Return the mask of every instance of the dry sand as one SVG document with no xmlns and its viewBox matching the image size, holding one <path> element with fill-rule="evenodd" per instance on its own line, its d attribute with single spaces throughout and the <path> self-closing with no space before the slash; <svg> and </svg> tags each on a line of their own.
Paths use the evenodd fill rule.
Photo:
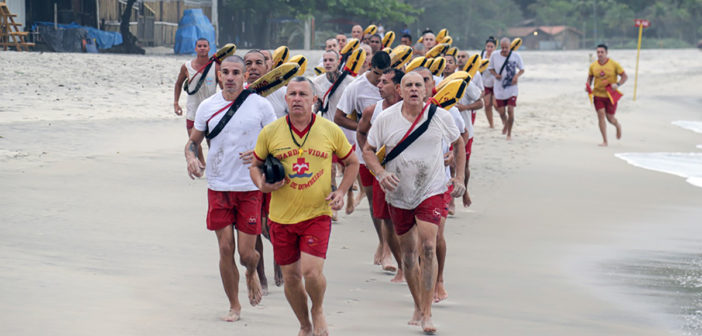
<svg viewBox="0 0 702 336">
<path fill-rule="evenodd" d="M 228 308 L 217 270 L 218 254 L 214 234 L 205 230 L 206 180 L 188 180 L 182 150 L 186 137 L 184 121 L 172 113 L 173 82 L 179 66 L 188 57 L 102 55 L 0 52 L 0 66 L 5 69 L 0 93 L 0 335 L 294 335 L 298 326 L 280 288 L 272 287 L 259 308 L 244 304 L 242 320 L 232 324 L 217 320 Z M 702 68 L 699 50 L 643 50 L 637 102 L 632 102 L 635 50 L 619 50 L 609 53 L 631 74 L 617 115 L 624 125 L 624 139 L 600 149 L 595 115 L 583 90 L 592 51 L 522 52 L 527 70 L 521 82 L 513 142 L 506 142 L 498 131 L 488 129 L 481 111 L 477 122 L 470 189 L 475 205 L 461 210 L 447 222 L 448 257 L 445 281 L 450 297 L 433 308 L 440 335 L 663 335 L 681 333 L 658 305 L 630 299 L 629 289 L 612 286 L 599 265 L 625 251 L 634 255 L 644 247 L 658 249 L 683 246 L 699 252 L 702 190 L 677 177 L 635 168 L 614 157 L 615 152 L 694 151 L 700 137 L 670 124 L 673 120 L 700 120 Z M 390 276 L 371 263 L 376 241 L 365 204 L 334 226 L 325 271 L 328 281 L 325 308 L 332 335 L 418 335 L 421 330 L 405 325 L 411 314 L 411 298 L 405 285 L 390 284 Z M 265 243 L 266 266 L 272 281 L 270 244 Z M 313 65 L 320 53 L 310 52 Z"/>
</svg>

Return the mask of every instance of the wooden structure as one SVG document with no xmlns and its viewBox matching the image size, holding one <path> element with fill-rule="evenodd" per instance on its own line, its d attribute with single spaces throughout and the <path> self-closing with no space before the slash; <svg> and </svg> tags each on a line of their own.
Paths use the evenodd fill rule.
<svg viewBox="0 0 702 336">
<path fill-rule="evenodd" d="M 4 50 L 8 50 L 8 47 L 13 47 L 18 51 L 29 50 L 29 47 L 34 46 L 34 43 L 28 42 L 25 40 L 29 33 L 22 31 L 20 23 L 16 23 L 14 18 L 18 15 L 11 13 L 5 2 L 0 2 L 0 46 L 2 46 Z"/>
</svg>

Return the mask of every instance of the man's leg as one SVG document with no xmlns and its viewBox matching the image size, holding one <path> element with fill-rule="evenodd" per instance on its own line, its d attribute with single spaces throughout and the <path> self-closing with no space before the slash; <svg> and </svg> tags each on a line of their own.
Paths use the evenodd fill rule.
<svg viewBox="0 0 702 336">
<path fill-rule="evenodd" d="M 486 94 L 483 99 L 484 99 L 485 111 L 486 116 L 489 123 L 489 128 L 494 128 L 493 113 L 492 108 L 493 110 L 493 101 L 492 103 L 493 95 L 491 94 Z"/>
<path fill-rule="evenodd" d="M 377 235 L 379 240 L 379 243 L 374 256 L 374 264 L 386 266 L 388 263 L 387 259 L 391 258 L 390 254 L 390 250 L 387 245 L 382 232 L 382 220 L 377 218 L 373 214 L 373 194 L 372 185 L 370 186 L 362 186 L 361 192 L 366 194 L 369 206 L 370 216 L 374 226 Z"/>
<path fill-rule="evenodd" d="M 596 110 L 598 118 L 598 123 L 599 127 L 603 140 L 603 142 L 599 145 L 602 146 L 606 146 L 608 145 L 607 138 L 605 110 L 606 109 L 602 108 Z"/>
<path fill-rule="evenodd" d="M 445 238 L 444 233 L 445 228 L 446 218 L 442 218 L 438 231 L 436 247 L 437 263 L 438 263 L 437 272 L 437 277 L 434 296 L 434 302 L 437 303 L 444 300 L 448 297 L 447 291 L 445 290 L 443 276 L 443 271 L 445 266 L 445 262 L 447 251 Z"/>
<path fill-rule="evenodd" d="M 391 219 L 387 218 L 381 220 L 383 239 L 390 251 L 390 253 L 397 263 L 397 269 L 395 277 L 390 282 L 401 282 L 403 278 L 401 263 L 401 252 L 398 238 L 394 230 L 393 224 Z M 392 265 L 390 254 L 383 260 L 383 269 L 387 271 L 394 271 L 394 265 Z"/>
<path fill-rule="evenodd" d="M 506 126 L 507 130 L 506 136 L 507 134 L 507 140 L 511 140 L 512 126 L 513 128 L 514 120 L 514 106 L 508 105 L 507 108 L 507 114 L 508 114 L 507 118 L 507 122 Z"/>
<path fill-rule="evenodd" d="M 421 268 L 420 272 L 421 276 L 420 281 L 420 307 L 422 314 L 421 326 L 425 333 L 434 333 L 436 329 L 431 320 L 431 306 L 433 302 L 433 296 L 437 278 L 438 264 L 436 258 L 436 247 L 438 227 L 436 224 L 420 220 L 416 217 L 416 227 L 421 248 L 419 252 L 419 256 Z"/>
<path fill-rule="evenodd" d="M 284 280 L 284 290 L 286 298 L 290 305 L 300 324 L 300 330 L 297 336 L 312 336 L 312 324 L 310 320 L 307 302 L 307 296 L 302 281 L 302 275 L 301 260 L 298 260 L 291 264 L 281 266 L 281 268 Z"/>
<path fill-rule="evenodd" d="M 264 262 L 263 251 L 262 235 L 258 235 L 256 239 L 256 246 L 255 244 L 256 251 L 259 255 L 259 259 L 256 271 L 260 280 L 262 292 L 264 296 L 268 294 L 268 289 L 267 278 L 265 272 Z"/>
<path fill-rule="evenodd" d="M 505 106 L 500 106 L 499 102 L 496 106 L 496 109 L 498 113 L 499 114 L 503 124 L 502 134 L 506 134 L 507 132 L 507 117 L 505 111 Z"/>
<path fill-rule="evenodd" d="M 222 318 L 229 322 L 237 321 L 240 317 L 241 307 L 238 297 L 238 292 L 239 274 L 234 257 L 235 245 L 232 225 L 230 225 L 215 231 L 218 242 L 220 255 L 219 265 L 220 273 L 224 289 L 230 303 L 230 309 L 227 315 Z"/>
<path fill-rule="evenodd" d="M 238 236 L 239 252 L 241 264 L 246 267 L 246 279 L 248 290 L 248 295 L 251 306 L 255 306 L 261 301 L 262 295 L 262 290 L 257 273 L 257 269 L 259 258 L 259 254 L 255 248 L 256 242 L 258 235 L 246 233 L 239 231 Z"/>
<path fill-rule="evenodd" d="M 415 305 L 415 309 L 412 317 L 407 324 L 414 325 L 420 325 L 422 320 L 421 301 L 421 290 L 419 261 L 417 253 L 418 244 L 417 235 L 417 229 L 415 225 L 407 232 L 398 236 L 402 255 L 402 268 L 411 294 Z"/>
<path fill-rule="evenodd" d="M 302 252 L 300 260 L 302 273 L 305 283 L 305 289 L 310 298 L 312 304 L 310 312 L 311 313 L 313 328 L 313 335 L 318 336 L 324 336 L 328 335 L 328 331 L 323 309 L 323 301 L 326 288 L 326 279 L 323 273 L 324 260 L 325 259 Z"/>
<path fill-rule="evenodd" d="M 622 134 L 622 130 L 621 125 L 615 117 L 613 113 L 606 113 L 606 117 L 609 122 L 616 127 L 616 135 L 617 139 L 621 139 Z"/>
</svg>

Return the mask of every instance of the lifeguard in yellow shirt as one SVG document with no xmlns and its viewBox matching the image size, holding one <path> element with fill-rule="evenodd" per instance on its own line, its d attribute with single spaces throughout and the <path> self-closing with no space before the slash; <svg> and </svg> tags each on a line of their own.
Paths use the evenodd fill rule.
<svg viewBox="0 0 702 336">
<path fill-rule="evenodd" d="M 597 61 L 590 65 L 588 78 L 586 83 L 587 91 L 593 95 L 593 102 L 597 112 L 600 131 L 604 142 L 599 146 L 607 146 L 606 121 L 615 126 L 617 139 L 620 139 L 622 135 L 622 129 L 621 125 L 615 117 L 617 103 L 616 98 L 608 96 L 608 88 L 610 92 L 617 92 L 618 88 L 626 82 L 628 77 L 618 62 L 608 58 L 608 49 L 606 45 L 602 44 L 597 46 Z M 589 89 L 594 78 L 594 89 Z"/>
</svg>

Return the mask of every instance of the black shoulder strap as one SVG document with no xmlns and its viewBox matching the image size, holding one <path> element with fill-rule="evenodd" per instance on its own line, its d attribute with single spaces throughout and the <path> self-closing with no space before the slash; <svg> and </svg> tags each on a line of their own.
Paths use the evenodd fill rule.
<svg viewBox="0 0 702 336">
<path fill-rule="evenodd" d="M 501 75 L 503 71 L 509 60 L 512 53 L 511 49 L 507 56 L 503 64 L 500 69 L 499 74 L 500 75 Z"/>
<path fill-rule="evenodd" d="M 253 92 L 247 89 L 242 91 L 222 118 L 214 128 L 206 136 L 207 139 L 210 140 L 219 134 L 226 125 L 237 111 L 246 99 L 246 98 Z"/>
<path fill-rule="evenodd" d="M 196 93 L 200 89 L 204 82 L 212 65 L 215 62 L 211 62 L 206 65 L 206 66 L 201 75 L 195 87 L 191 92 L 189 89 L 189 80 L 186 80 L 185 84 L 183 87 L 184 91 L 189 95 L 192 95 Z"/>
<path fill-rule="evenodd" d="M 344 70 L 341 74 L 333 84 L 331 88 L 321 109 L 320 110 L 322 114 L 325 114 L 328 110 L 330 101 L 332 96 L 337 90 L 340 85 L 344 80 L 348 74 L 348 72 Z"/>
<path fill-rule="evenodd" d="M 405 140 L 401 142 L 386 155 L 381 165 L 385 166 L 388 162 L 395 158 L 403 151 L 408 147 L 420 136 L 427 130 L 432 119 L 437 109 L 437 105 L 433 104 L 429 108 L 427 120 L 417 127 Z"/>
</svg>

